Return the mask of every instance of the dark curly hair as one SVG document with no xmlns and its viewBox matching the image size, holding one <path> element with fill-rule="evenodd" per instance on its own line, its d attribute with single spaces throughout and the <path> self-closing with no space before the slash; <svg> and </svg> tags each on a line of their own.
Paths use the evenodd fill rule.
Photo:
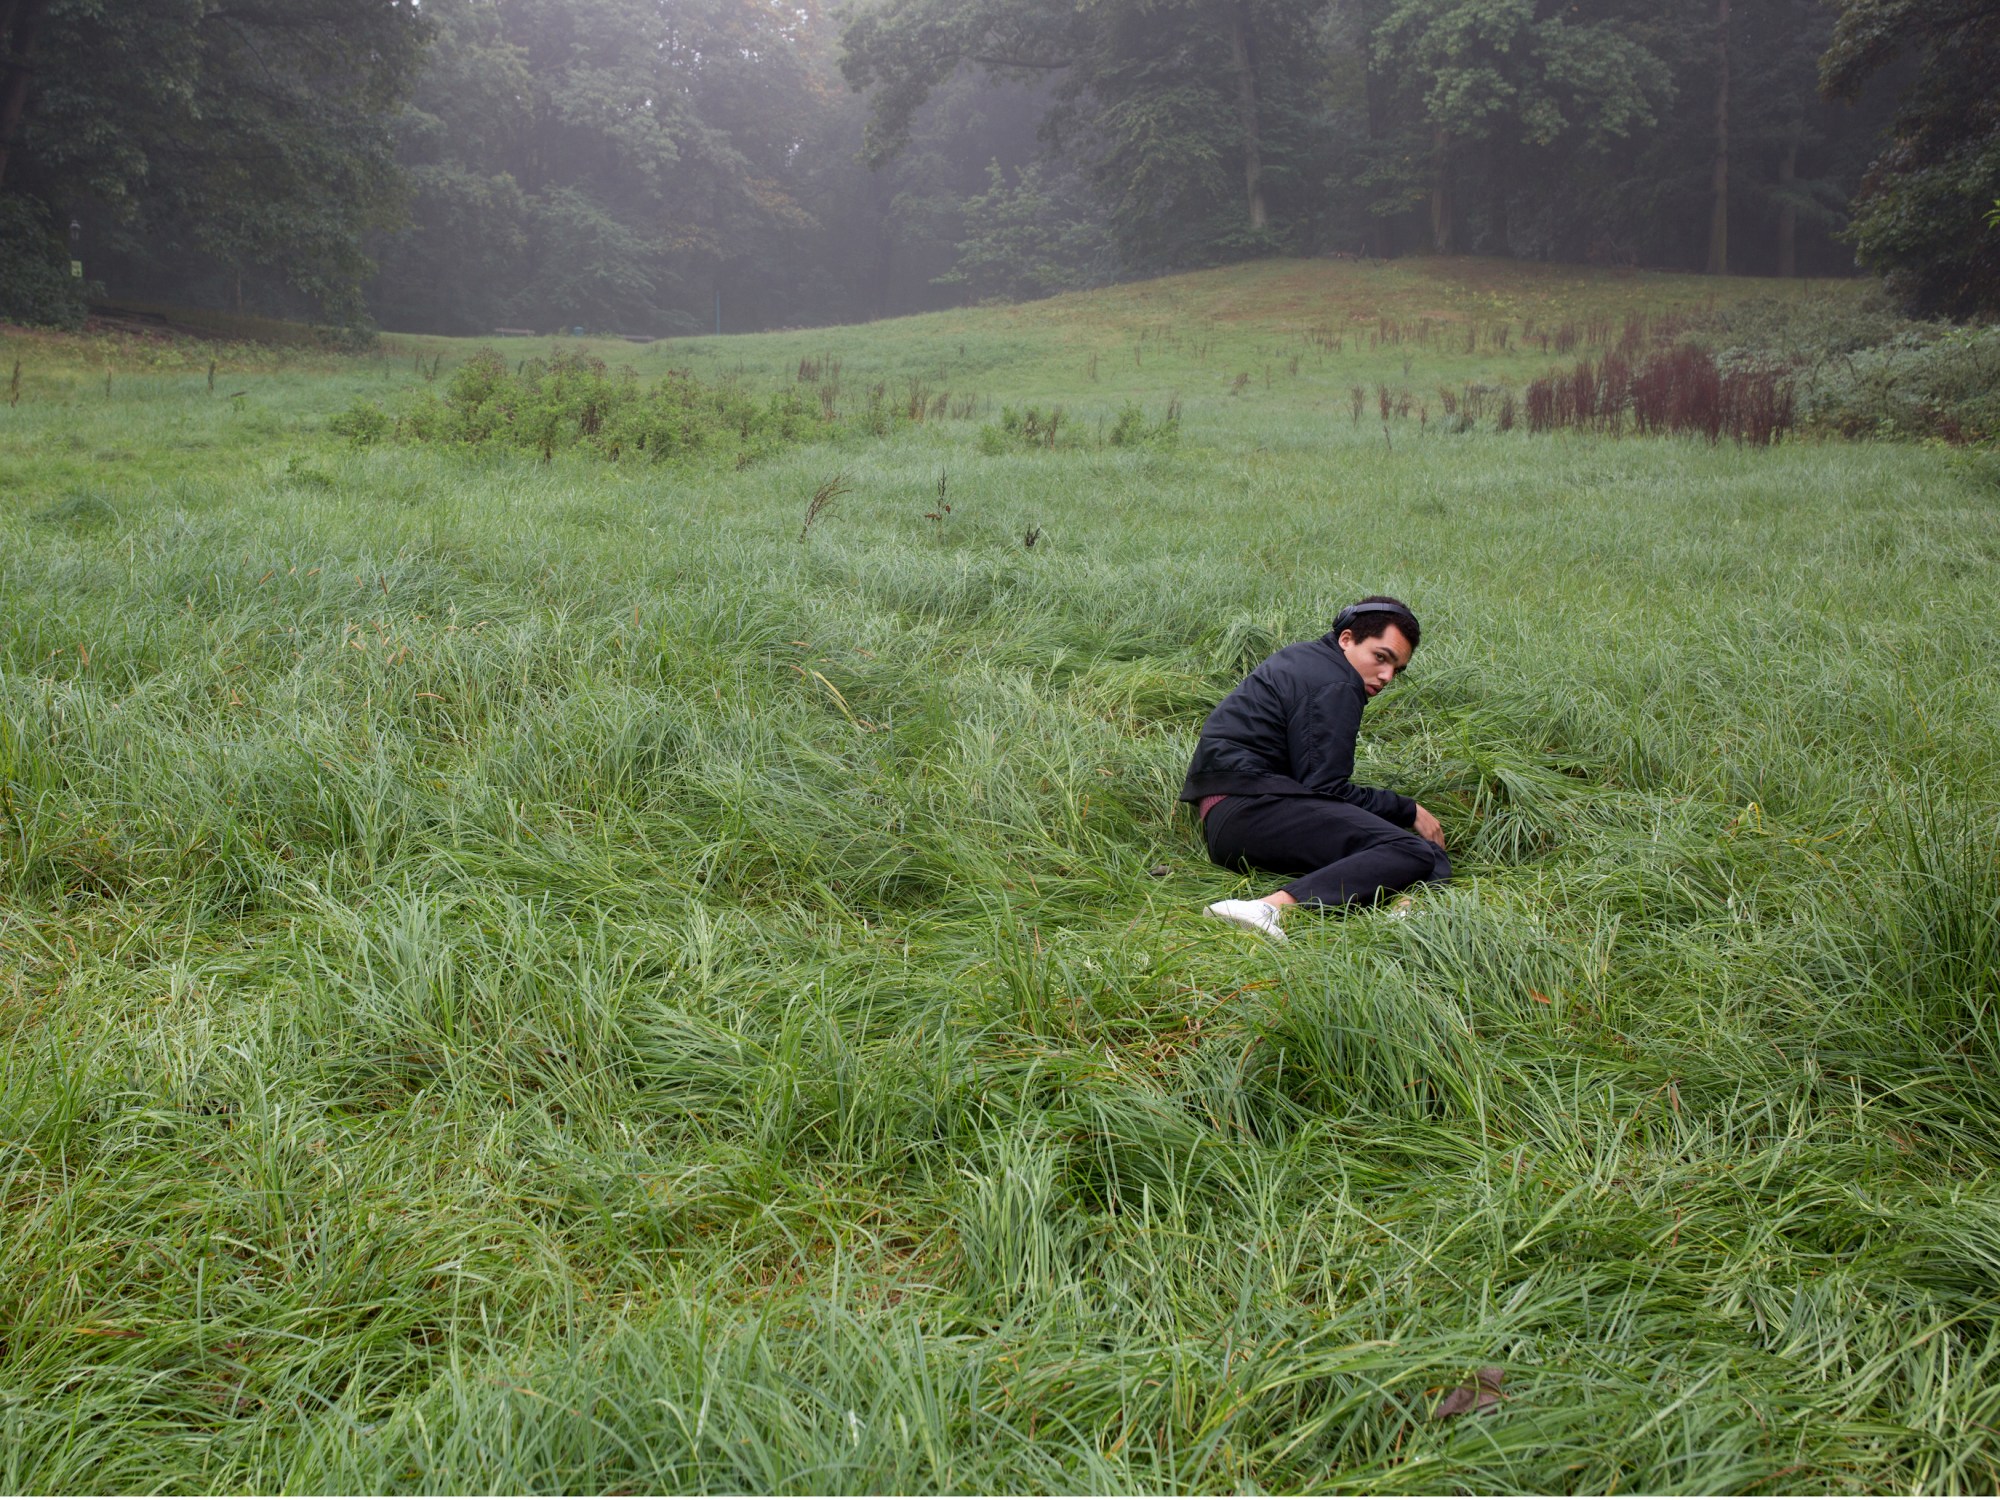
<svg viewBox="0 0 2000 1500">
<path fill-rule="evenodd" d="M 1383 635 L 1391 625 L 1399 627 L 1408 639 L 1413 652 L 1421 643 L 1421 627 L 1414 613 L 1406 603 L 1391 596 L 1377 595 L 1368 596 L 1344 608 L 1335 619 L 1335 633 L 1345 630 L 1352 632 L 1358 643 Z"/>
</svg>

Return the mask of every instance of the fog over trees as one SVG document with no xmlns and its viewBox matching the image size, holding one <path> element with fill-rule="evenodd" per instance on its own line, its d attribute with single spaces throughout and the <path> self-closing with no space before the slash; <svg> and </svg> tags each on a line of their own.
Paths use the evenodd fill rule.
<svg viewBox="0 0 2000 1500">
<path fill-rule="evenodd" d="M 213 306 L 449 333 L 570 326 L 653 335 L 847 321 L 1263 256 L 1467 254 L 1783 276 L 1878 271 L 1917 309 L 1967 316 L 2000 299 L 2000 233 L 1986 223 L 2000 189 L 2000 7 L 1947 0 L 859 0 L 839 10 L 790 0 L 0 0 L 0 316 L 73 320 L 85 296 Z"/>
</svg>

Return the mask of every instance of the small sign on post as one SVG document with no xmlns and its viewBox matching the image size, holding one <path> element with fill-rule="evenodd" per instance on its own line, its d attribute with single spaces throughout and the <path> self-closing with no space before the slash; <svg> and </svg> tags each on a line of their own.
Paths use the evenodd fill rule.
<svg viewBox="0 0 2000 1500">
<path fill-rule="evenodd" d="M 70 274 L 73 279 L 81 279 L 83 276 L 83 263 L 77 259 L 70 260 Z"/>
</svg>

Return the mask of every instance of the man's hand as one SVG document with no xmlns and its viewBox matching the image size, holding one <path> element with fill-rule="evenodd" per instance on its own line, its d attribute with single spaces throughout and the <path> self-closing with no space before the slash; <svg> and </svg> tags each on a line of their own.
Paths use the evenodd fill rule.
<svg viewBox="0 0 2000 1500">
<path fill-rule="evenodd" d="M 1416 805 L 1413 831 L 1426 840 L 1433 843 L 1441 849 L 1445 847 L 1442 828 L 1436 817 L 1420 805 Z"/>
</svg>

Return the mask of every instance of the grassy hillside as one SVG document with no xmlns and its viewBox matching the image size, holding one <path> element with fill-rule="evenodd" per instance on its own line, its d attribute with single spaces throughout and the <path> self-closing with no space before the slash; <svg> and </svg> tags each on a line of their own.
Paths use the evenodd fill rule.
<svg viewBox="0 0 2000 1500">
<path fill-rule="evenodd" d="M 1449 423 L 1442 392 L 1513 389 L 1560 362 L 1551 339 L 1794 288 L 1455 263 L 1392 267 L 1285 263 L 859 328 L 589 348 L 639 369 L 830 398 L 833 436 L 718 465 L 347 440 L 330 425 L 360 401 L 397 413 L 444 389 L 474 346 L 395 338 L 366 358 L 115 339 L 0 338 L 22 394 L 0 414 L 0 1475 L 10 1490 L 1991 1490 L 2000 1480 L 2000 918 L 1996 496 L 1987 474 L 1944 448 L 1792 440 L 1767 449 Z M 1202 920 L 1200 904 L 1252 884 L 1208 866 L 1176 791 L 1201 717 L 1253 662 L 1374 588 L 1412 599 L 1426 625 L 1416 669 L 1368 712 L 1361 767 L 1441 814 L 1460 875 L 1408 913 L 1299 916 L 1283 949 Z M 1497 1366 L 1497 1408 L 1437 1414 Z M 801 538 L 808 497 L 836 473 L 850 486 Z M 1061 405 L 1057 444 L 1029 442 L 1019 418 Z"/>
</svg>

